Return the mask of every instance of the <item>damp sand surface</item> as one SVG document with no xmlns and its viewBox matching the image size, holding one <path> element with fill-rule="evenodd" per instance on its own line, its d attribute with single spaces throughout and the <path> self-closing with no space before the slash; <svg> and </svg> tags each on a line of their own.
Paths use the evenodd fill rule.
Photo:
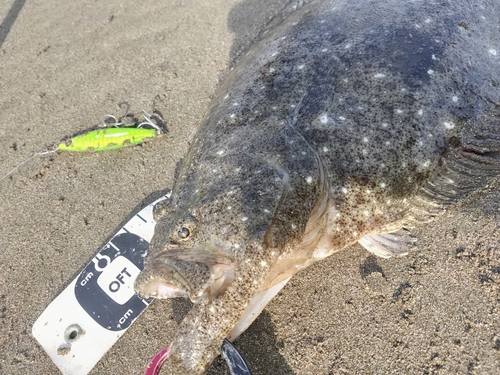
<svg viewBox="0 0 500 375">
<path fill-rule="evenodd" d="M 5 174 L 33 153 L 43 150 L 67 136 L 80 132 L 101 122 L 106 114 L 123 115 L 120 102 L 127 102 L 132 112 L 160 110 L 170 132 L 140 146 L 100 153 L 55 154 L 33 159 L 0 183 L 0 374 L 58 374 L 58 370 L 31 335 L 31 326 L 52 299 L 58 295 L 129 216 L 172 184 L 176 163 L 182 158 L 221 78 L 236 55 L 248 45 L 284 1 L 144 1 L 68 2 L 53 0 L 42 2 L 5 1 L 0 7 L 0 109 L 0 176 Z M 500 373 L 500 180 L 492 180 L 490 184 L 449 210 L 434 223 L 417 225 L 411 233 L 419 239 L 405 258 L 385 260 L 376 258 L 355 245 L 296 275 L 236 344 L 255 374 L 494 374 Z M 148 360 L 170 341 L 189 304 L 176 300 L 168 302 L 155 301 L 93 369 L 92 374 L 141 374 Z M 221 361 L 214 362 L 209 374 L 229 374 Z"/>
</svg>

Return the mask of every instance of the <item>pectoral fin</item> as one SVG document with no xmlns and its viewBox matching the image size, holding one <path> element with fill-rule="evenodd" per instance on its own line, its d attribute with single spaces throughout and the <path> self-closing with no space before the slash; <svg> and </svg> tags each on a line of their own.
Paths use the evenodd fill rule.
<svg viewBox="0 0 500 375">
<path fill-rule="evenodd" d="M 395 232 L 397 233 L 392 233 L 372 234 L 366 235 L 357 241 L 365 248 L 365 249 L 377 256 L 384 258 L 403 256 L 408 254 L 408 244 L 416 241 L 414 239 L 401 233 Z"/>
</svg>

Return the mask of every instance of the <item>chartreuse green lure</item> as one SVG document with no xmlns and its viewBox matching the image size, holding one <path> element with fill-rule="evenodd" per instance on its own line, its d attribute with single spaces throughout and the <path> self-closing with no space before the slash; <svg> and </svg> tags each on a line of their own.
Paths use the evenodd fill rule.
<svg viewBox="0 0 500 375">
<path fill-rule="evenodd" d="M 145 121 L 136 126 L 128 127 L 119 127 L 123 123 L 119 123 L 114 116 L 110 115 L 105 116 L 114 120 L 113 127 L 96 129 L 70 138 L 65 141 L 60 143 L 55 149 L 34 153 L 5 175 L 0 178 L 1 181 L 10 175 L 31 159 L 35 157 L 50 154 L 59 151 L 81 152 L 90 151 L 101 151 L 112 150 L 131 145 L 137 145 L 150 138 L 152 138 L 161 133 L 160 127 L 151 120 L 151 115 L 144 111 L 144 115 Z M 145 128 L 141 126 L 148 126 L 151 128 Z"/>
<path fill-rule="evenodd" d="M 144 110 L 144 121 L 135 127 L 118 127 L 123 124 L 119 122 L 114 116 L 110 115 L 105 116 L 114 120 L 113 127 L 97 129 L 71 138 L 59 144 L 55 151 L 73 151 L 80 152 L 92 150 L 95 151 L 101 151 L 117 149 L 127 145 L 135 145 L 140 143 L 149 138 L 153 137 L 161 132 L 161 128 L 151 120 L 151 115 Z M 144 125 L 151 127 L 149 128 L 143 128 Z"/>
<path fill-rule="evenodd" d="M 61 151 L 75 151 L 79 152 L 91 150 L 96 151 L 100 151 L 117 149 L 127 145 L 135 145 L 140 143 L 149 138 L 153 137 L 157 134 L 156 130 L 143 128 L 105 128 L 103 129 L 97 129 L 81 135 L 76 136 L 58 145 L 56 150 Z"/>
</svg>

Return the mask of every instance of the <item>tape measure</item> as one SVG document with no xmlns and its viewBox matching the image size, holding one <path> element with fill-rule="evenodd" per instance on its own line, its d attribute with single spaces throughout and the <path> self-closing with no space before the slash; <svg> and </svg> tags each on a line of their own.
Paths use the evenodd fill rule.
<svg viewBox="0 0 500 375">
<path fill-rule="evenodd" d="M 122 227 L 108 243 L 104 245 L 80 273 L 47 307 L 33 325 L 32 334 L 37 340 L 64 375 L 87 375 L 100 359 L 117 341 L 153 300 L 140 297 L 134 290 L 134 282 L 143 267 L 143 262 L 148 253 L 150 241 L 154 233 L 155 222 L 153 218 L 153 207 L 169 197 L 164 196 L 144 208 Z"/>
</svg>

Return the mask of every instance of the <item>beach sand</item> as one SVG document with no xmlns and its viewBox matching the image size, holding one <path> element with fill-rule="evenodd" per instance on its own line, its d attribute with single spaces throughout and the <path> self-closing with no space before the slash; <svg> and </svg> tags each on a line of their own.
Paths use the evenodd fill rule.
<svg viewBox="0 0 500 375">
<path fill-rule="evenodd" d="M 142 145 L 103 153 L 62 153 L 33 158 L 0 184 L 0 374 L 58 374 L 57 369 L 30 333 L 35 320 L 129 216 L 171 186 L 176 163 L 182 158 L 221 78 L 236 55 L 247 45 L 285 0 L 146 1 L 60 1 L 26 2 L 17 0 L 1 3 L 0 54 L 0 177 L 34 153 L 41 151 L 60 140 L 102 122 L 106 114 L 122 115 L 120 102 L 128 102 L 132 113 L 161 111 L 170 132 Z M 235 344 L 247 360 L 254 374 L 500 374 L 500 181 L 496 179 L 430 224 L 417 225 L 411 232 L 418 239 L 407 257 L 386 260 L 375 258 L 359 246 L 353 246 L 296 275 Z M 90 374 L 141 374 L 150 358 L 170 341 L 177 324 L 190 306 L 186 302 L 155 301 L 96 366 Z M 209 374 L 229 374 L 220 359 L 212 367 Z"/>
</svg>

